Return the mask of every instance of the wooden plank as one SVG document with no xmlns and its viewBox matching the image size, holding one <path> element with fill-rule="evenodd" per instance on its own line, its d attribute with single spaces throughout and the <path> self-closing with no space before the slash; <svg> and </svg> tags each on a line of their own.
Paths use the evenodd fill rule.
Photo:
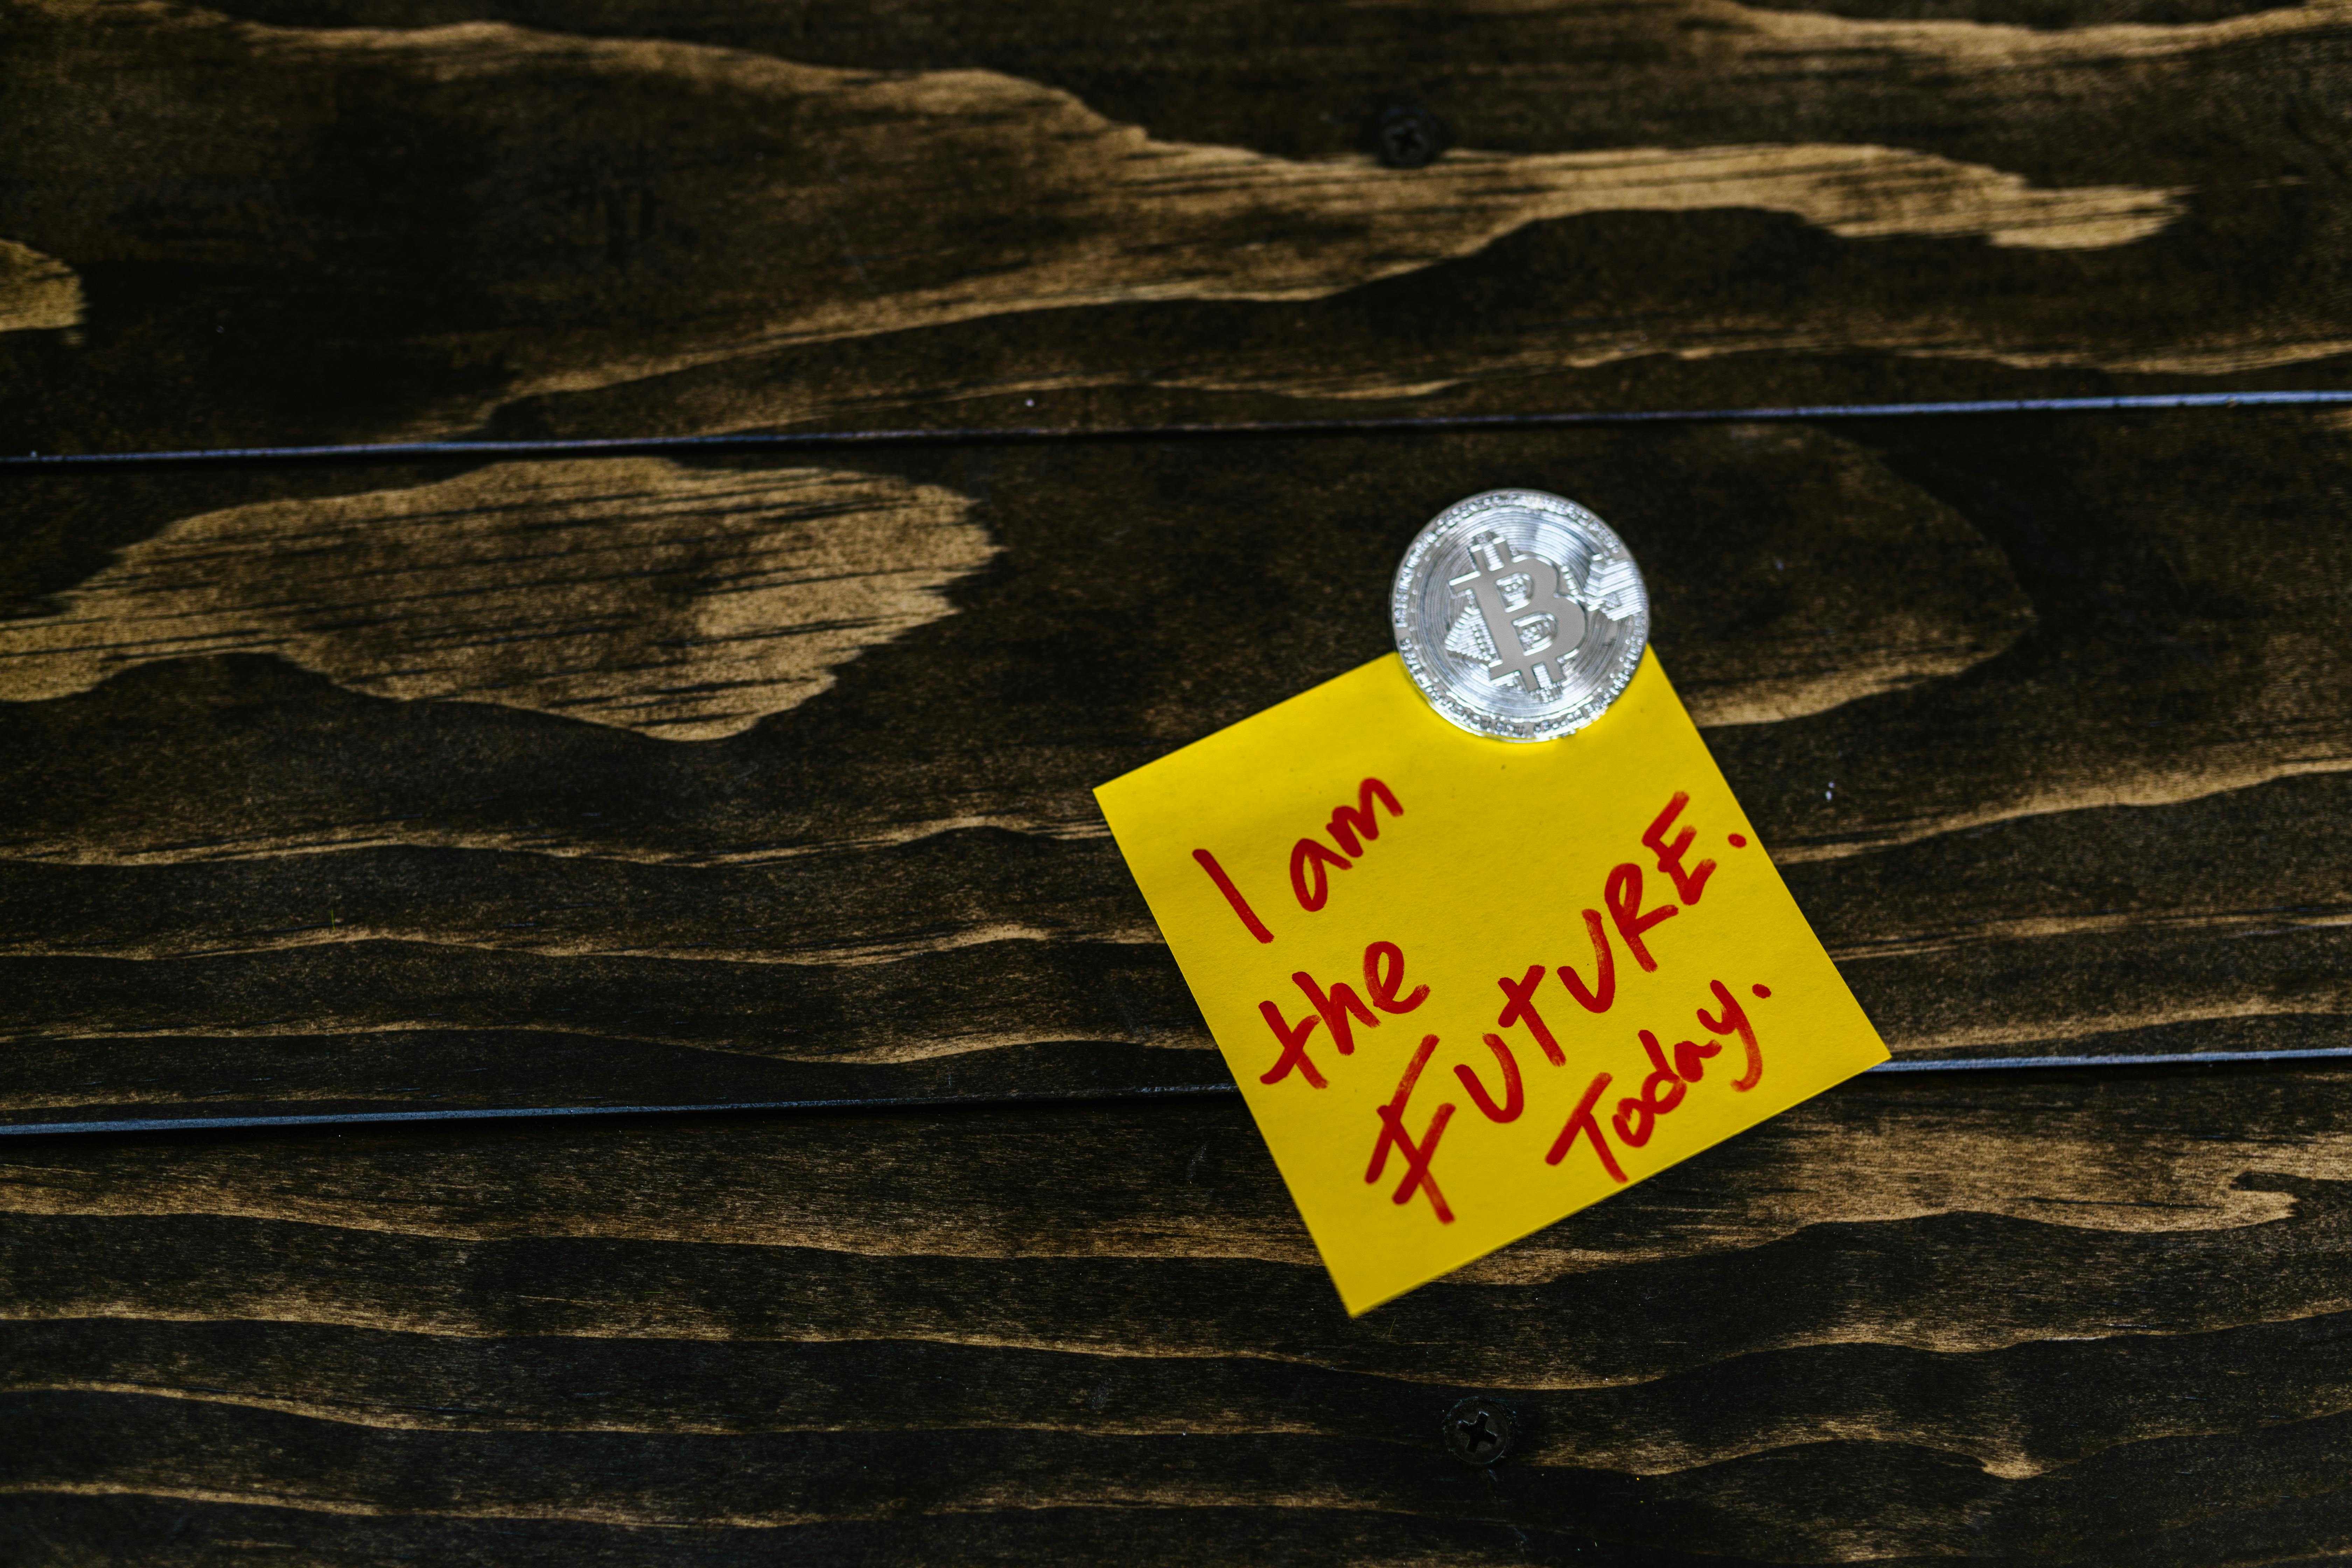
<svg viewBox="0 0 2352 1568">
<path fill-rule="evenodd" d="M 2346 1048 L 2352 559 L 2326 507 L 2352 487 L 2352 426 L 2337 416 L 2279 412 L 982 448 L 874 453 L 821 471 L 755 458 L 154 473 L 16 487 L 14 619 L 0 623 L 1 988 L 9 998 L 0 1100 L 9 1123 L 1207 1089 L 1228 1078 L 1091 804 L 1090 786 L 1383 652 L 1392 563 L 1422 521 L 1464 493 L 1528 481 L 1578 495 L 1623 531 L 1651 576 L 1658 647 L 1805 909 L 1899 1056 L 1916 1061 Z"/>
<path fill-rule="evenodd" d="M 18 1143 L 0 1169 L 11 1282 L 0 1333 L 0 1525 L 13 1562 L 184 1561 L 268 1550 L 314 1562 L 1099 1561 L 1116 1551 L 1147 1563 L 1513 1561 L 2302 1563 L 2352 1550 L 2346 1481 L 2352 1102 L 2339 1071 L 1991 1074 L 1859 1080 L 1360 1321 L 1343 1316 L 1244 1110 L 1235 1103 L 916 1114 Z M 1527 1446 L 1492 1472 L 1465 1468 L 1439 1447 L 1437 1416 L 1465 1391 L 1515 1403 Z"/>
<path fill-rule="evenodd" d="M 1734 406 L 2208 387 L 2340 386 L 2351 336 L 2342 288 L 2344 6 L 2071 0 L 1806 11 L 1705 0 L 1486 8 L 1399 4 L 1331 21 L 1308 5 L 1088 4 L 705 6 L 641 0 L 582 8 L 476 0 L 232 0 L 225 10 L 31 0 L 15 10 L 3 88 L 16 111 L 0 159 L 0 377 L 27 392 L 0 403 L 0 451 L 96 451 L 491 436 L 557 437 L 888 425 L 1057 426 L 1377 413 Z M 1385 168 L 1365 149 L 1379 110 L 1409 101 L 1437 117 L 1451 150 L 1423 168 Z"/>
</svg>

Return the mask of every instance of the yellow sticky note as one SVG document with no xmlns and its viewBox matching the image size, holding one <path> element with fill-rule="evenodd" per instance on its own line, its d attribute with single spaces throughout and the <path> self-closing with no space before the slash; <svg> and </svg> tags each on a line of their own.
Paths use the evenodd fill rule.
<svg viewBox="0 0 2352 1568">
<path fill-rule="evenodd" d="M 1097 796 L 1349 1311 L 1356 1314 L 1643 1179 L 1888 1058 L 1885 1047 L 1798 910 L 1652 653 L 1622 696 L 1591 726 L 1561 740 L 1528 745 L 1470 735 L 1430 710 L 1395 655 L 1360 668 L 1100 787 Z"/>
</svg>

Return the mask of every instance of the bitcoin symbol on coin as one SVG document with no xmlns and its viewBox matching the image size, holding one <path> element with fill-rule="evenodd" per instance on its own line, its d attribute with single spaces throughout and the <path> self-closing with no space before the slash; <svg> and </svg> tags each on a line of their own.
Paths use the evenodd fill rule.
<svg viewBox="0 0 2352 1568">
<path fill-rule="evenodd" d="M 1481 570 L 1452 580 L 1448 586 L 1468 590 L 1494 653 L 1486 664 L 1486 678 L 1498 685 L 1516 677 L 1521 689 L 1531 692 L 1563 684 L 1568 673 L 1563 662 L 1582 643 L 1586 620 L 1584 607 L 1564 593 L 1559 567 L 1536 555 L 1514 556 L 1507 542 L 1496 536 L 1472 542 L 1470 552 Z"/>
<path fill-rule="evenodd" d="M 1623 541 L 1588 508 L 1545 491 L 1513 489 L 1485 492 L 1449 507 L 1420 532 L 1400 563 L 1391 599 L 1398 647 L 1408 673 L 1437 712 L 1466 731 L 1499 740 L 1538 742 L 1568 736 L 1601 716 L 1631 682 L 1647 647 L 1649 606 L 1643 577 Z"/>
</svg>

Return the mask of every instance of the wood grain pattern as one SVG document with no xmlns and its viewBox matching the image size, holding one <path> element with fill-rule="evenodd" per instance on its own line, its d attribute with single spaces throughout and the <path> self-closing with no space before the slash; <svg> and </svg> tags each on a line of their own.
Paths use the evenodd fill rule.
<svg viewBox="0 0 2352 1568">
<path fill-rule="evenodd" d="M 0 241 L 0 332 L 68 330 L 79 324 L 84 302 L 77 277 L 64 263 L 11 241 Z"/>
<path fill-rule="evenodd" d="M 0 1514 L 13 1562 L 208 1561 L 267 1552 L 299 1562 L 1090 1561 L 1533 1562 L 2316 1562 L 2346 1549 L 2346 1204 L 2352 1143 L 2342 1074 L 2307 1069 L 1860 1080 L 1360 1321 L 1343 1315 L 1237 1103 L 306 1136 L 18 1143 L 0 1169 L 9 1288 L 0 1352 L 8 1445 Z M 1464 1468 L 1438 1448 L 1435 1417 L 1465 1390 L 1507 1396 L 1527 1422 L 1523 1453 L 1490 1473 Z"/>
<path fill-rule="evenodd" d="M 2071 0 L 2023 27 L 1999 5 L 1924 18 L 1665 0 L 1618 5 L 1381 6 L 1334 26 L 1309 6 L 1194 5 L 1180 27 L 1148 5 L 731 6 L 236 0 L 223 9 L 26 0 L 5 65 L 16 130 L 0 156 L 0 234 L 16 259 L 0 277 L 0 374 L 37 395 L 8 399 L 0 450 L 58 452 L 458 436 L 618 436 L 885 423 L 1059 426 L 1368 411 L 1726 405 L 2209 385 L 2337 385 L 2352 338 L 2343 310 L 2345 9 L 2338 4 L 2181 14 Z M 1453 149 L 1422 169 L 1383 169 L 1363 149 L 1368 116 L 1398 99 L 1422 101 L 1451 128 Z"/>
<path fill-rule="evenodd" d="M 2352 1051 L 2352 419 L 2219 412 L 2177 416 L 1863 422 L 555 458 L 0 474 L 0 1124 L 762 1102 L 999 1101 L 869 1111 L 0 1140 L 0 1560 L 12 1564 L 974 1563 L 2313 1564 L 2352 1557 L 2352 1077 L 2327 1062 L 2194 1063 L 2219 1051 Z M 2347 363 L 2347 0 L 1632 0 L 1465 4 L 584 0 L 18 0 L 0 18 L 0 453 L 918 426 L 1097 426 L 2342 385 Z M 1384 651 L 1388 575 L 1420 521 L 1467 492 L 1528 482 L 1577 495 L 1623 531 L 1651 576 L 1660 652 L 1841 969 L 1908 1062 L 2179 1057 L 2182 1066 L 1865 1077 L 1370 1315 L 1347 1320 L 1090 801 L 1088 787 Z M 1523 1450 L 1483 1473 L 1440 1451 L 1438 1413 L 1473 1389 L 1520 1411 Z M 1373 116 L 1407 101 L 1433 114 L 1444 155 L 1408 170 L 1368 155 Z"/>
<path fill-rule="evenodd" d="M 138 663 L 237 652 L 269 653 L 355 689 L 399 699 L 459 699 L 566 713 L 683 740 L 724 737 L 826 689 L 837 663 L 950 610 L 939 589 L 986 563 L 992 551 L 963 497 L 856 474 L 808 468 L 752 476 L 691 471 L 652 459 L 501 464 L 440 483 L 320 500 L 268 502 L 187 518 L 129 548 L 96 576 L 66 594 L 58 614 L 9 623 L 0 634 L 0 700 L 37 700 L 75 693 Z"/>
<path fill-rule="evenodd" d="M 0 1097 L 8 1123 L 435 1110 L 1070 1094 L 1221 1085 L 1226 1071 L 1091 805 L 1091 786 L 1382 652 L 1392 562 L 1420 521 L 1466 492 L 1531 480 L 1578 495 L 1620 528 L 1650 571 L 1660 651 L 1808 913 L 1896 1052 L 1914 1060 L 2345 1048 L 2349 715 L 2346 546 L 2324 520 L 2352 476 L 2352 424 L 2325 415 L 2246 413 L 1206 442 L 870 454 L 817 475 L 755 457 L 693 464 L 614 459 L 46 480 L 21 492 L 16 619 L 1 626 L 0 748 L 11 812 L 0 854 L 0 974 L 11 998 Z M 814 679 L 707 686 L 676 678 L 707 611 L 747 584 L 768 598 L 776 647 L 860 650 Z M 747 570 L 876 573 L 859 625 Z M 541 646 L 588 650 L 550 680 Z"/>
</svg>

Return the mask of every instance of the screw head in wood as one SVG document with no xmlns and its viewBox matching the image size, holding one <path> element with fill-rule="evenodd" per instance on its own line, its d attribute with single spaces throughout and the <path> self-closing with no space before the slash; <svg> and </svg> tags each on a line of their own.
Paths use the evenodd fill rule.
<svg viewBox="0 0 2352 1568">
<path fill-rule="evenodd" d="M 1477 1468 L 1492 1467 L 1507 1458 L 1517 1442 L 1518 1425 L 1516 1414 L 1507 1405 L 1486 1396 L 1473 1395 L 1455 1402 L 1444 1415 L 1443 1436 L 1447 1450 L 1461 1461 Z"/>
<path fill-rule="evenodd" d="M 1447 148 L 1451 137 L 1444 122 L 1428 110 L 1415 104 L 1395 104 L 1383 109 L 1375 118 L 1372 132 L 1372 149 L 1378 161 L 1386 167 L 1399 169 L 1421 168 L 1432 163 Z"/>
</svg>

